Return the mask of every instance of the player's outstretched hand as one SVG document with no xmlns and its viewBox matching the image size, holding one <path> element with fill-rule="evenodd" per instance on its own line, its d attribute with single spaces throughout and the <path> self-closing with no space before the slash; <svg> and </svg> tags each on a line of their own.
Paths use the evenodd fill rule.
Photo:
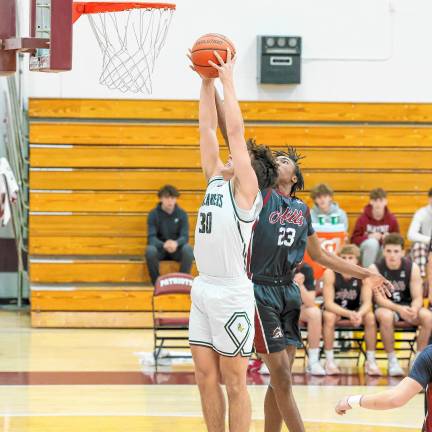
<svg viewBox="0 0 432 432">
<path fill-rule="evenodd" d="M 187 54 L 186 55 L 190 62 L 189 66 L 191 70 L 198 74 L 199 77 L 204 81 L 210 82 L 215 80 L 213 79 L 215 78 L 208 78 L 201 75 L 196 69 L 192 61 L 192 54 L 191 49 L 189 49 Z"/>
<path fill-rule="evenodd" d="M 391 294 L 393 290 L 393 286 L 391 282 L 386 279 L 381 275 L 377 274 L 372 274 L 372 275 L 368 277 L 368 280 L 372 289 L 374 294 L 377 295 L 381 295 L 385 297 L 391 297 Z"/>
<path fill-rule="evenodd" d="M 217 51 L 214 51 L 214 54 L 220 64 L 217 64 L 210 60 L 208 62 L 211 66 L 218 70 L 220 79 L 223 84 L 229 81 L 233 81 L 233 75 L 234 65 L 236 60 L 235 56 L 233 59 L 231 51 L 228 47 L 227 50 L 226 62 L 225 63 L 222 58 Z"/>
<path fill-rule="evenodd" d="M 335 407 L 335 410 L 337 414 L 342 415 L 346 414 L 347 411 L 352 409 L 350 405 L 348 403 L 348 399 L 347 397 L 338 401 Z"/>
</svg>

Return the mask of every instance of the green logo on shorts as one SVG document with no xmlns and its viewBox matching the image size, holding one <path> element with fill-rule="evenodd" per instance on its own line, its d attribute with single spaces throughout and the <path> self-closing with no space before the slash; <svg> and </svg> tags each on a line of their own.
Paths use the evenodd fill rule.
<svg viewBox="0 0 432 432">
<path fill-rule="evenodd" d="M 246 341 L 249 335 L 251 327 L 251 324 L 246 312 L 235 312 L 226 324 L 225 329 L 237 348 L 242 348 Z"/>
</svg>

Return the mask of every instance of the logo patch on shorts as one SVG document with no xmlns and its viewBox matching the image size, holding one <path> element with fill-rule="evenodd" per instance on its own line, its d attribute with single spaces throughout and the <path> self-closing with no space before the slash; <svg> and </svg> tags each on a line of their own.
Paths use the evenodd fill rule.
<svg viewBox="0 0 432 432">
<path fill-rule="evenodd" d="M 242 347 L 247 339 L 250 332 L 251 324 L 246 312 L 235 312 L 226 324 L 225 329 L 237 348 Z"/>
<path fill-rule="evenodd" d="M 279 338 L 283 338 L 283 334 L 282 330 L 280 326 L 277 326 L 273 331 L 272 338 L 275 339 Z"/>
</svg>

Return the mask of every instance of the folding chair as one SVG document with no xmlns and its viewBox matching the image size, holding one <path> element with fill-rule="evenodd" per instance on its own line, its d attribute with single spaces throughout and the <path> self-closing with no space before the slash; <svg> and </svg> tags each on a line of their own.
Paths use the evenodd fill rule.
<svg viewBox="0 0 432 432">
<path fill-rule="evenodd" d="M 172 343 L 178 341 L 188 341 L 188 330 L 190 306 L 190 295 L 193 279 L 192 275 L 181 273 L 170 273 L 159 277 L 156 282 L 153 295 L 152 302 L 154 328 L 154 356 L 156 371 L 158 366 L 158 362 L 162 349 L 189 349 L 189 343 L 185 344 Z M 185 355 L 179 355 L 171 354 L 163 358 L 190 358 L 191 354 Z"/>
</svg>

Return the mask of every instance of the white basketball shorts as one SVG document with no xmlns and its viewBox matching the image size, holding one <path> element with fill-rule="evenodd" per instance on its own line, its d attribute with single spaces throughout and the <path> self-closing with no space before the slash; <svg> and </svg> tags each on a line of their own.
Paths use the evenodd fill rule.
<svg viewBox="0 0 432 432">
<path fill-rule="evenodd" d="M 209 347 L 221 355 L 232 357 L 239 355 L 246 357 L 251 355 L 253 347 L 254 333 L 254 318 L 255 302 L 252 282 L 245 277 L 233 279 L 227 278 L 218 278 L 201 275 L 194 279 L 191 292 L 192 304 L 189 323 L 189 344 Z"/>
</svg>

